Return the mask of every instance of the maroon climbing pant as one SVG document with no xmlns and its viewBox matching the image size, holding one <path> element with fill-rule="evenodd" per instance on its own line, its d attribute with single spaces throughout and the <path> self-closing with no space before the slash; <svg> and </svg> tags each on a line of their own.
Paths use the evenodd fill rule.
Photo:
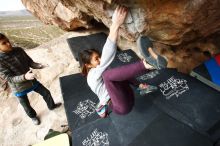
<svg viewBox="0 0 220 146">
<path fill-rule="evenodd" d="M 129 113 L 131 111 L 134 104 L 134 94 L 132 88 L 130 87 L 130 83 L 134 81 L 134 79 L 136 76 L 146 72 L 147 71 L 143 63 L 143 61 L 138 61 L 138 62 L 131 64 L 125 65 L 115 68 L 106 70 L 103 74 L 102 76 L 107 90 L 112 102 L 110 106 L 112 109 L 112 111 L 118 114 L 122 114 L 121 115 Z"/>
</svg>

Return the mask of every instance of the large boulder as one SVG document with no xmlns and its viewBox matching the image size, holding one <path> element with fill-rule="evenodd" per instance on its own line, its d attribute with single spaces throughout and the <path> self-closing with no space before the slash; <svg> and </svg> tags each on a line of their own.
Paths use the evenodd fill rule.
<svg viewBox="0 0 220 146">
<path fill-rule="evenodd" d="M 128 40 L 135 41 L 140 34 L 146 34 L 151 37 L 155 41 L 170 45 L 180 45 L 197 39 L 206 37 L 220 30 L 220 13 L 219 8 L 220 4 L 220 0 L 180 0 L 182 1 L 174 0 L 126 0 L 128 1 L 122 0 L 53 0 L 49 1 L 43 0 L 21 0 L 27 9 L 45 23 L 48 24 L 54 24 L 66 30 L 74 30 L 81 27 L 88 28 L 92 27 L 92 19 L 102 23 L 108 27 L 110 26 L 112 14 L 117 4 L 122 4 L 127 6 L 130 10 L 126 24 L 121 27 L 120 34 Z"/>
</svg>

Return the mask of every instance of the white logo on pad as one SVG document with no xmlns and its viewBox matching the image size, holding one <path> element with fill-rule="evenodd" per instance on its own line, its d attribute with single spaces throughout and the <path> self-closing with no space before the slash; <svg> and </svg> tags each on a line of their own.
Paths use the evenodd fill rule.
<svg viewBox="0 0 220 146">
<path fill-rule="evenodd" d="M 77 106 L 77 109 L 73 111 L 75 114 L 79 115 L 81 119 L 84 119 L 89 116 L 96 112 L 95 109 L 95 104 L 97 103 L 95 103 L 88 99 L 89 100 L 81 101 L 79 102 Z"/>
<path fill-rule="evenodd" d="M 173 96 L 179 97 L 182 94 L 188 90 L 189 90 L 189 88 L 187 84 L 187 81 L 183 79 L 175 79 L 172 75 L 172 77 L 167 80 L 167 81 L 162 83 L 159 85 L 160 89 L 160 90 L 166 98 L 167 100 L 171 98 Z"/>
<path fill-rule="evenodd" d="M 155 77 L 159 74 L 159 71 L 158 70 L 154 70 L 154 71 L 149 72 L 137 78 L 140 80 L 144 80 L 151 79 Z"/>
<path fill-rule="evenodd" d="M 109 146 L 108 133 L 104 132 L 99 132 L 96 128 L 87 138 L 83 140 L 82 144 L 84 145 L 82 146 Z"/>
</svg>

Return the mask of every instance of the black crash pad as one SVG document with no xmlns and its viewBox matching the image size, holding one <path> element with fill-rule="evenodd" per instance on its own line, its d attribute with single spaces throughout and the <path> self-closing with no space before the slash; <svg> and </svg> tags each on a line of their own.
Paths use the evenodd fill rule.
<svg viewBox="0 0 220 146">
<path fill-rule="evenodd" d="M 161 111 L 154 105 L 153 104 L 151 99 L 144 96 L 140 96 L 138 92 L 136 90 L 135 93 L 135 103 L 133 108 L 131 112 L 125 115 L 118 115 L 114 113 L 112 113 L 110 114 L 110 118 L 112 122 L 120 136 L 120 141 L 123 143 L 120 145 L 127 145 L 133 141 L 149 124 L 157 118 L 157 116 L 161 114 Z"/>
<path fill-rule="evenodd" d="M 213 142 L 206 136 L 200 134 L 192 129 L 188 126 L 174 119 L 168 115 L 164 113 L 155 107 L 152 103 L 151 99 L 143 96 L 139 96 L 136 91 L 135 101 L 135 105 L 133 109 L 129 114 L 121 116 L 111 113 L 109 117 L 104 119 L 98 119 L 90 123 L 85 125 L 74 131 L 73 130 L 72 137 L 73 145 L 82 146 L 88 146 L 92 145 L 103 146 L 132 146 L 136 145 L 141 146 L 177 146 L 193 146 L 197 145 L 202 146 L 212 146 Z"/>
<path fill-rule="evenodd" d="M 118 125 L 114 122 L 111 117 L 104 119 L 100 119 L 92 122 L 78 129 L 74 132 L 72 140 L 74 145 L 81 146 L 94 146 L 92 145 L 101 146 L 213 146 L 213 142 L 209 138 L 194 131 L 191 128 L 184 124 L 179 122 L 165 114 L 161 113 L 153 117 L 150 117 L 150 119 L 145 119 L 142 123 L 146 122 L 146 126 L 140 130 L 138 135 L 134 136 L 133 132 L 137 132 L 135 128 L 137 124 L 131 122 L 125 116 L 124 118 L 128 121 L 123 120 L 125 123 L 124 129 L 118 129 Z M 129 134 L 122 133 L 128 130 Z M 127 126 L 128 123 L 132 125 Z M 123 123 L 116 123 L 121 124 Z"/>
<path fill-rule="evenodd" d="M 156 70 L 151 72 L 146 75 L 141 75 L 143 76 L 138 77 L 139 81 L 146 82 L 152 84 L 157 85 L 159 90 L 151 94 L 147 95 L 150 98 L 154 99 L 154 104 L 158 106 L 160 109 L 168 114 L 172 117 L 188 125 L 201 132 L 206 132 L 209 130 L 220 121 L 220 93 L 214 89 L 202 83 L 194 78 L 184 74 L 178 72 L 174 69 L 163 69 L 161 70 Z"/>
<path fill-rule="evenodd" d="M 174 119 L 161 111 L 154 106 L 149 98 L 143 96 L 139 96 L 136 92 L 135 104 L 134 108 L 129 114 L 121 116 L 113 113 L 107 118 L 103 119 L 98 119 L 88 124 L 81 127 L 73 132 L 72 137 L 73 145 L 81 146 L 86 145 L 84 146 L 96 145 L 100 146 L 104 145 L 109 146 L 132 146 L 136 145 L 141 146 L 177 146 L 193 146 L 197 145 L 202 146 L 212 146 L 213 142 L 206 136 L 202 135 L 197 132 L 193 130 L 188 126 Z"/>
<path fill-rule="evenodd" d="M 95 107 L 98 102 L 98 98 L 97 97 L 90 89 L 87 84 L 86 79 L 85 77 L 80 74 L 76 74 L 72 75 L 66 76 L 60 78 L 60 81 L 61 89 L 64 101 L 64 105 L 67 117 L 68 122 L 71 130 L 73 131 L 78 128 L 99 118 L 97 114 L 96 115 Z"/>
<path fill-rule="evenodd" d="M 78 62 L 79 60 L 79 54 L 82 50 L 93 49 L 97 49 L 101 54 L 102 50 L 102 49 L 106 41 L 107 37 L 107 35 L 106 34 L 101 32 L 102 33 L 97 33 L 84 36 L 75 37 L 69 38 L 68 37 L 67 42 L 74 57 Z"/>
<path fill-rule="evenodd" d="M 184 124 L 179 122 L 165 114 L 161 114 L 150 123 L 136 138 L 136 139 L 132 141 L 129 145 L 130 146 L 213 146 L 213 142 L 206 137 L 192 130 L 191 128 Z"/>
<path fill-rule="evenodd" d="M 80 52 L 84 50 L 91 49 L 95 49 L 99 51 L 101 54 L 104 45 L 106 41 L 107 37 L 108 36 L 104 33 L 97 33 L 95 34 L 88 35 L 86 36 L 82 36 L 69 38 L 68 37 L 67 42 L 74 57 L 80 64 L 81 66 L 81 61 L 79 55 Z M 117 52 L 116 57 L 111 66 L 112 67 L 114 67 L 130 63 L 139 60 L 138 56 L 131 50 L 124 51 L 120 51 L 120 49 L 117 49 Z"/>
</svg>

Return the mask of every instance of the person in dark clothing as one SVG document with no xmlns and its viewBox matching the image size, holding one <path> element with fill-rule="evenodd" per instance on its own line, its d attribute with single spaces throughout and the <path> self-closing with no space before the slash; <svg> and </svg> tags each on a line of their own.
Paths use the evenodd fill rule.
<svg viewBox="0 0 220 146">
<path fill-rule="evenodd" d="M 40 82 L 36 80 L 35 75 L 30 68 L 35 69 L 42 69 L 46 67 L 46 65 L 34 62 L 26 53 L 22 48 L 17 47 L 13 47 L 8 39 L 4 34 L 0 33 L 0 76 L 4 79 L 8 81 L 10 87 L 11 87 L 12 91 L 24 109 L 26 113 L 32 120 L 35 125 L 39 125 L 40 121 L 34 109 L 32 108 L 28 99 L 27 93 L 34 91 L 38 93 L 42 96 L 46 103 L 49 109 L 52 110 L 60 106 L 61 104 L 62 103 L 57 103 L 55 104 L 50 92 L 47 88 L 43 86 Z"/>
</svg>

